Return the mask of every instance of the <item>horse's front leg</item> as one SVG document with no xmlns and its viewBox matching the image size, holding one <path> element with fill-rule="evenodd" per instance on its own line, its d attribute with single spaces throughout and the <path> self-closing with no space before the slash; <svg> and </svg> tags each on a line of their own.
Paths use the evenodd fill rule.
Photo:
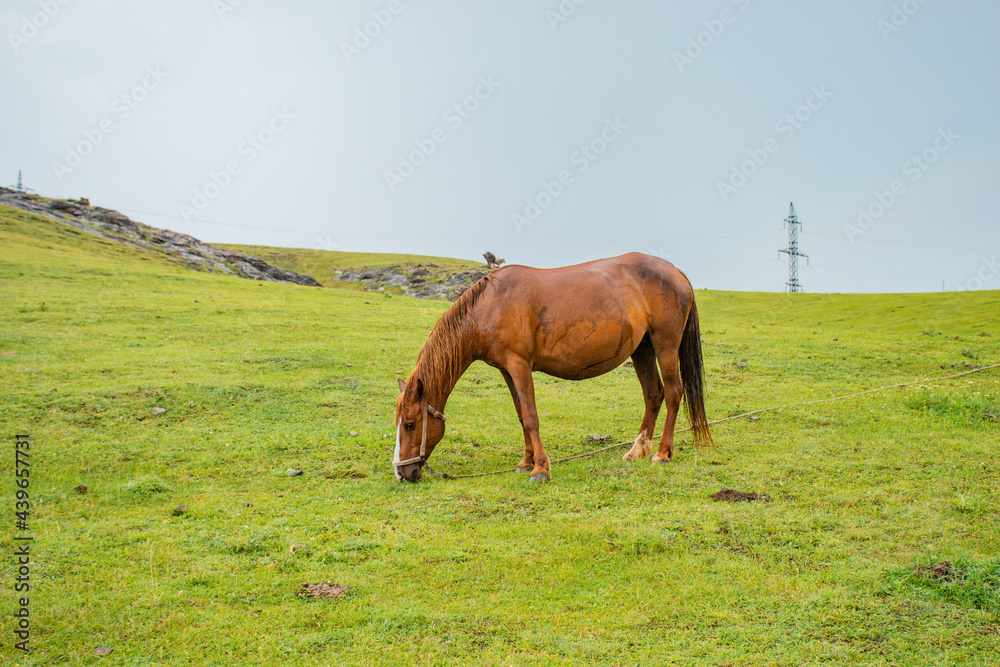
<svg viewBox="0 0 1000 667">
<path fill-rule="evenodd" d="M 508 363 L 505 370 L 510 377 L 514 388 L 511 395 L 516 394 L 516 400 L 520 406 L 519 413 L 526 441 L 526 452 L 519 468 L 533 465 L 531 472 L 530 481 L 535 482 L 545 482 L 550 478 L 550 460 L 542 445 L 539 433 L 539 422 L 535 400 L 533 380 L 530 366 L 523 360 L 517 358 Z"/>
<path fill-rule="evenodd" d="M 532 443 L 529 432 L 525 427 L 522 412 L 521 404 L 517 390 L 512 378 L 506 370 L 499 369 L 507 385 L 511 395 L 519 421 L 522 425 L 522 429 L 525 446 L 525 454 L 523 458 L 516 468 L 516 472 L 521 473 L 530 472 L 534 467 L 534 452 Z"/>
</svg>

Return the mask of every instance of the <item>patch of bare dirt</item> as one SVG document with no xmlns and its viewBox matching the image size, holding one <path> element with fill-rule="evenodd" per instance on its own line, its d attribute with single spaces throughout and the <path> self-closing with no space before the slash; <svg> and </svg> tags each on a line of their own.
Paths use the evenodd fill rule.
<svg viewBox="0 0 1000 667">
<path fill-rule="evenodd" d="M 301 598 L 312 598 L 316 597 L 325 598 L 338 598 L 342 597 L 350 592 L 350 588 L 344 585 L 324 582 L 313 584 L 304 584 L 297 590 L 297 596 Z"/>
<path fill-rule="evenodd" d="M 947 582 L 951 582 L 964 583 L 965 580 L 963 572 L 954 566 L 951 562 L 946 560 L 933 564 L 921 564 L 914 567 L 914 575 L 922 577 Z"/>
<path fill-rule="evenodd" d="M 990 624 L 986 626 L 979 629 L 979 634 L 988 636 L 993 635 L 1000 636 L 1000 624 Z"/>
<path fill-rule="evenodd" d="M 770 496 L 763 494 L 758 494 L 754 492 L 744 492 L 723 487 L 724 488 L 709 497 L 716 501 L 736 502 L 764 501 L 770 501 Z"/>
</svg>

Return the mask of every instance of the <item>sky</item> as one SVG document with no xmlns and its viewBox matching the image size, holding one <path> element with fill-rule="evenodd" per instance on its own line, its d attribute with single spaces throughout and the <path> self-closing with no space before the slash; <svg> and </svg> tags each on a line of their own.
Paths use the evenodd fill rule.
<svg viewBox="0 0 1000 667">
<path fill-rule="evenodd" d="M 903 292 L 1000 288 L 1000 4 L 990 0 L 845 0 L 819 3 L 784 0 L 677 2 L 574 0 L 366 0 L 347 3 L 312 0 L 6 0 L 0 7 L 0 121 L 0 185 L 13 185 L 22 169 L 25 186 L 48 197 L 84 197 L 149 224 L 190 234 L 209 242 L 478 258 L 488 249 L 509 262 L 550 268 L 634 251 L 663 256 L 685 271 L 696 288 L 781 292 L 787 290 L 790 201 L 801 223 L 799 277 L 804 292 Z"/>
</svg>

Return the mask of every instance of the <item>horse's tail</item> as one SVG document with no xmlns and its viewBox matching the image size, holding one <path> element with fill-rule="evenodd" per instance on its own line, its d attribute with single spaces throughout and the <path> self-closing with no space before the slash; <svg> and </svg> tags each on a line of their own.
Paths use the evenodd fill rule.
<svg viewBox="0 0 1000 667">
<path fill-rule="evenodd" d="M 704 406 L 704 374 L 698 313 L 696 303 L 692 297 L 692 303 L 679 349 L 679 366 L 685 400 L 695 442 L 698 446 L 711 445 L 712 441 L 709 425 Z"/>
</svg>

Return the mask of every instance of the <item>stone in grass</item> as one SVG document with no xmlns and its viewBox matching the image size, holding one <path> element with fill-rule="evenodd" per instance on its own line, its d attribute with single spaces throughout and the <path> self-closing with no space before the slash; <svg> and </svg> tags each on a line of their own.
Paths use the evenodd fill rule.
<svg viewBox="0 0 1000 667">
<path fill-rule="evenodd" d="M 80 485 L 76 486 L 74 490 L 79 494 L 86 494 L 88 490 L 88 486 L 80 484 L 82 485 Z"/>
<path fill-rule="evenodd" d="M 94 650 L 95 656 L 102 657 L 106 656 L 113 652 L 114 649 L 109 647 L 99 647 Z"/>
<path fill-rule="evenodd" d="M 758 494 L 754 492 L 743 492 L 723 487 L 720 491 L 710 496 L 714 501 L 740 502 L 744 501 L 748 502 L 758 500 L 769 501 L 770 497 L 764 494 Z"/>
<path fill-rule="evenodd" d="M 187 507 L 185 503 L 176 507 L 172 511 L 172 516 L 181 516 L 187 512 Z"/>
<path fill-rule="evenodd" d="M 353 437 L 358 435 L 360 434 L 356 431 L 351 430 L 350 432 L 349 430 L 349 435 Z"/>
<path fill-rule="evenodd" d="M 303 470 L 296 469 L 294 470 L 289 470 L 287 474 L 291 477 L 294 477 L 303 475 Z"/>
<path fill-rule="evenodd" d="M 595 442 L 601 442 L 611 440 L 612 436 L 608 434 L 592 434 L 588 436 L 590 441 Z"/>
<path fill-rule="evenodd" d="M 168 411 L 164 408 L 160 407 L 152 407 L 152 412 L 157 415 L 166 413 Z"/>
<path fill-rule="evenodd" d="M 350 588 L 341 584 L 323 582 L 314 584 L 305 583 L 297 590 L 297 596 L 301 598 L 309 598 L 316 597 L 337 599 L 351 592 Z"/>
</svg>

